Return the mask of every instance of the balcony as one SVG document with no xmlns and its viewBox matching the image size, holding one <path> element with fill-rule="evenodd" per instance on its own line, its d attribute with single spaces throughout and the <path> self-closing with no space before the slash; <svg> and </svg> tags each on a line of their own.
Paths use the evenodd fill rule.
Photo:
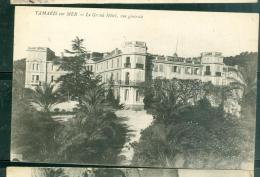
<svg viewBox="0 0 260 177">
<path fill-rule="evenodd" d="M 210 71 L 206 71 L 205 73 L 204 71 L 204 75 L 211 75 L 211 72 Z"/>
<path fill-rule="evenodd" d="M 41 85 L 41 82 L 38 80 L 32 80 L 31 83 L 31 85 Z"/>
<path fill-rule="evenodd" d="M 121 80 L 117 80 L 119 81 L 114 81 L 114 85 L 129 86 L 142 86 L 142 82 L 143 83 L 146 81 L 140 82 L 142 81 L 133 81 L 125 80 L 127 81 Z"/>
<path fill-rule="evenodd" d="M 217 72 L 215 73 L 217 77 L 221 77 L 221 72 Z"/>
<path fill-rule="evenodd" d="M 124 67 L 127 68 L 131 68 L 131 63 L 124 63 Z"/>
<path fill-rule="evenodd" d="M 136 68 L 139 69 L 144 69 L 144 64 L 136 63 Z"/>
</svg>

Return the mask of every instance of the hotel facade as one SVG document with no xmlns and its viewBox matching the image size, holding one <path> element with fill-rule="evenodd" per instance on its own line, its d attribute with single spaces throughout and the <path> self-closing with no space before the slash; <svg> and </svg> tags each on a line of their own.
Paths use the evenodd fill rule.
<svg viewBox="0 0 260 177">
<path fill-rule="evenodd" d="M 174 78 L 181 79 L 197 79 L 203 82 L 210 82 L 214 85 L 223 86 L 227 85 L 234 81 L 243 83 L 243 78 L 237 67 L 228 66 L 224 64 L 222 54 L 218 52 L 207 52 L 201 53 L 201 56 L 194 58 L 186 58 L 178 57 L 176 53 L 171 56 L 154 55 L 149 53 L 145 42 L 137 41 L 124 42 L 121 49 L 116 49 L 108 53 L 100 53 L 94 52 L 87 55 L 86 60 L 86 68 L 91 71 L 96 75 L 101 75 L 103 83 L 108 83 L 112 81 L 113 85 L 114 93 L 115 98 L 119 99 L 121 103 L 128 107 L 141 107 L 144 105 L 143 100 L 144 98 L 140 90 L 141 85 L 150 80 L 157 78 L 163 78 L 170 79 Z M 48 83 L 55 82 L 55 80 L 66 72 L 59 69 L 59 65 L 55 64 L 54 60 L 56 57 L 54 52 L 48 48 L 38 47 L 29 47 L 27 51 L 28 55 L 26 59 L 26 69 L 25 88 L 32 88 L 44 82 Z"/>
</svg>

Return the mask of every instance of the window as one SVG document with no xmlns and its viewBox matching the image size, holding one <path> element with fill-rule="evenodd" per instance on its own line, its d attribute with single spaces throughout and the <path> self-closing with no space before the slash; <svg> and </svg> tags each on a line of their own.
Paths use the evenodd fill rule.
<svg viewBox="0 0 260 177">
<path fill-rule="evenodd" d="M 126 63 L 130 63 L 130 57 L 126 57 Z"/>
<path fill-rule="evenodd" d="M 93 65 L 90 66 L 90 71 L 93 71 Z"/>
<path fill-rule="evenodd" d="M 216 72 L 216 74 L 215 72 L 216 76 L 220 77 L 221 76 L 221 72 Z"/>
<path fill-rule="evenodd" d="M 194 74 L 197 75 L 199 74 L 199 68 L 194 68 Z"/>
<path fill-rule="evenodd" d="M 129 98 L 129 90 L 127 89 L 125 89 L 125 93 L 124 96 L 126 102 Z"/>
<path fill-rule="evenodd" d="M 116 76 L 116 81 L 119 81 L 119 73 L 117 71 Z"/>
<path fill-rule="evenodd" d="M 125 68 L 131 68 L 130 57 L 126 57 L 126 63 L 124 65 Z"/>
<path fill-rule="evenodd" d="M 128 85 L 129 85 L 129 74 L 130 76 L 129 72 L 126 72 L 125 75 L 125 84 Z"/>
<path fill-rule="evenodd" d="M 191 67 L 186 67 L 186 74 L 191 74 L 192 72 L 191 71 Z"/>
<path fill-rule="evenodd" d="M 106 61 L 106 69 L 108 69 L 108 61 Z"/>
<path fill-rule="evenodd" d="M 172 72 L 176 73 L 178 68 L 177 66 L 173 66 L 172 68 Z"/>
<path fill-rule="evenodd" d="M 32 75 L 32 82 L 35 83 L 39 82 L 39 75 Z"/>
<path fill-rule="evenodd" d="M 114 66 L 114 59 L 112 59 L 111 68 L 115 67 Z"/>
<path fill-rule="evenodd" d="M 160 64 L 159 67 L 159 72 L 163 72 L 164 68 L 163 70 L 163 64 Z"/>
<path fill-rule="evenodd" d="M 138 56 L 137 59 L 136 64 L 136 68 L 143 69 L 144 69 L 144 60 L 142 56 Z"/>
<path fill-rule="evenodd" d="M 39 64 L 33 63 L 32 66 L 32 70 L 39 70 Z"/>
<path fill-rule="evenodd" d="M 210 68 L 210 66 L 206 66 L 205 76 L 206 75 L 211 75 Z"/>
<path fill-rule="evenodd" d="M 136 101 L 139 102 L 140 102 L 140 93 L 137 89 L 136 94 Z"/>
<path fill-rule="evenodd" d="M 51 78 L 51 82 L 54 82 L 54 76 L 52 74 Z"/>
<path fill-rule="evenodd" d="M 136 63 L 136 68 L 140 69 L 144 69 L 144 64 Z"/>
<path fill-rule="evenodd" d="M 119 58 L 117 58 L 117 67 L 119 67 Z"/>
<path fill-rule="evenodd" d="M 51 68 L 52 72 L 54 69 L 54 65 L 52 63 Z"/>
</svg>

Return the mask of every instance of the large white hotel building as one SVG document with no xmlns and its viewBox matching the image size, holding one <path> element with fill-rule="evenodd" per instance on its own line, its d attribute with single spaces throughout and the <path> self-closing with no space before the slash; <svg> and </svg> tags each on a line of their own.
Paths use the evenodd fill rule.
<svg viewBox="0 0 260 177">
<path fill-rule="evenodd" d="M 148 53 L 146 43 L 138 41 L 132 41 L 124 43 L 121 49 L 116 49 L 109 53 L 100 53 L 94 52 L 87 55 L 86 62 L 87 69 L 98 75 L 102 75 L 102 81 L 106 83 L 111 80 L 113 80 L 114 86 L 114 94 L 120 101 L 128 107 L 143 106 L 143 96 L 140 92 L 140 84 L 152 79 L 159 78 L 163 78 L 170 79 L 174 78 L 183 79 L 198 79 L 204 82 L 211 82 L 215 85 L 227 85 L 235 81 L 243 82 L 242 76 L 236 67 L 227 66 L 223 62 L 223 57 L 221 53 L 217 52 L 206 52 L 195 58 L 186 58 L 178 57 L 176 53 L 171 56 L 167 56 L 155 55 Z M 48 48 L 38 47 L 29 47 L 27 51 L 28 55 L 26 59 L 26 70 L 25 87 L 32 88 L 44 82 L 53 82 L 60 76 L 67 72 L 60 70 L 58 65 L 54 63 L 54 58 L 57 58 L 54 52 Z"/>
</svg>

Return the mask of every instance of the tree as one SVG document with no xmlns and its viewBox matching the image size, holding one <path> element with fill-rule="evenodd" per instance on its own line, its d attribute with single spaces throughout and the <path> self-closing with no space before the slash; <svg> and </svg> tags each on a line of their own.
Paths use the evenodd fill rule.
<svg viewBox="0 0 260 177">
<path fill-rule="evenodd" d="M 114 93 L 114 82 L 112 78 L 113 77 L 111 77 L 107 85 L 106 92 L 106 102 L 112 106 L 113 108 L 117 109 L 121 109 L 125 106 L 124 105 L 119 103 L 119 98 L 116 99 Z"/>
<path fill-rule="evenodd" d="M 257 73 L 258 57 L 258 53 L 256 52 L 243 52 L 238 55 L 224 58 L 224 63 L 232 66 L 237 65 L 242 78 L 241 78 L 244 82 L 244 84 L 240 85 L 244 87 L 244 100 L 249 99 L 255 99 L 256 97 L 256 89 Z"/>
<path fill-rule="evenodd" d="M 14 61 L 13 68 L 13 90 L 12 88 L 13 97 L 17 98 L 15 99 L 20 99 L 24 97 L 24 95 L 25 75 L 26 59 L 22 59 L 20 60 Z"/>
<path fill-rule="evenodd" d="M 100 77 L 95 77 L 93 73 L 92 72 L 87 70 L 85 66 L 86 62 L 86 55 L 87 53 L 85 48 L 83 45 L 84 40 L 77 37 L 72 42 L 72 50 L 66 50 L 64 51 L 72 56 L 66 57 L 65 57 L 61 60 L 58 62 L 60 66 L 58 67 L 62 70 L 66 71 L 67 73 L 61 76 L 57 79 L 57 81 L 60 85 L 60 91 L 61 95 L 65 98 L 70 97 L 79 101 L 80 102 L 81 95 L 85 95 L 84 94 L 86 90 L 99 82 L 100 82 Z"/>
<path fill-rule="evenodd" d="M 12 112 L 12 152 L 23 155 L 23 160 L 28 161 L 32 161 L 45 162 L 49 160 L 55 161 L 55 157 L 54 154 L 57 147 L 56 140 L 56 134 L 61 125 L 53 120 L 50 113 L 52 106 L 58 103 L 59 101 L 57 94 L 57 90 L 54 89 L 54 85 L 43 83 L 42 85 L 38 86 L 34 89 L 29 89 L 27 94 L 25 94 L 23 98 L 19 99 L 14 98 L 13 105 L 14 108 Z"/>
<path fill-rule="evenodd" d="M 45 113 L 49 113 L 52 107 L 56 104 L 60 102 L 58 95 L 58 89 L 55 89 L 55 85 L 54 85 L 50 83 L 43 83 L 43 84 L 38 86 L 34 89 L 31 89 L 31 94 L 30 103 L 37 108 L 39 108 L 39 110 Z"/>
<path fill-rule="evenodd" d="M 86 49 L 83 45 L 84 39 L 80 39 L 77 35 L 76 37 L 73 41 L 72 39 L 72 51 L 68 50 L 65 50 L 65 52 L 76 55 L 77 56 L 87 55 L 86 54 Z"/>
<path fill-rule="evenodd" d="M 61 134 L 59 139 L 61 140 L 60 145 L 59 153 L 60 161 L 64 162 L 89 163 L 94 163 L 111 164 L 117 163 L 117 157 L 121 150 L 126 140 L 128 131 L 126 126 L 115 114 L 110 108 L 111 106 L 106 104 L 105 90 L 101 84 L 88 90 L 82 98 L 77 110 L 75 118 L 68 122 L 64 128 Z"/>
<path fill-rule="evenodd" d="M 202 94 L 202 87 L 203 85 L 201 81 L 195 80 L 179 80 L 175 79 L 169 80 L 156 79 L 149 87 L 146 87 L 145 93 L 150 94 L 145 96 L 149 96 L 149 102 L 146 97 L 145 106 L 148 110 L 154 117 L 157 121 L 161 120 L 167 124 L 167 119 L 174 117 L 178 117 L 178 114 L 196 101 L 196 98 Z"/>
<path fill-rule="evenodd" d="M 222 105 L 216 106 L 212 106 L 211 101 L 208 100 L 209 92 L 211 85 L 205 84 L 198 81 L 178 80 L 174 79 L 170 81 L 164 80 L 159 81 L 155 80 L 150 92 L 152 96 L 149 108 L 154 118 L 154 122 L 149 127 L 142 131 L 140 142 L 134 145 L 134 150 L 133 165 L 145 165 L 171 167 L 181 166 L 185 168 L 220 168 L 224 161 L 237 160 L 238 166 L 243 161 L 240 157 L 243 150 L 239 146 L 240 142 L 239 139 L 244 138 L 241 134 L 240 124 L 225 113 Z M 230 168 L 238 168 L 232 162 Z M 178 164 L 180 159 L 184 160 L 184 164 Z M 222 88 L 214 88 L 218 90 Z"/>
<path fill-rule="evenodd" d="M 239 86 L 243 89 L 243 94 L 241 104 L 241 119 L 239 119 L 241 134 L 245 143 L 241 143 L 240 148 L 246 153 L 243 153 L 241 158 L 247 159 L 253 163 L 254 151 L 255 124 L 256 118 L 256 95 L 257 91 L 256 86 L 257 78 L 258 52 L 243 52 L 238 55 L 229 57 L 225 57 L 224 60 L 225 64 L 233 66 L 237 65 L 241 79 L 244 83 L 235 82 L 233 83 Z"/>
<path fill-rule="evenodd" d="M 12 112 L 12 131 L 11 135 L 12 139 L 11 144 L 11 152 L 17 154 L 22 154 L 23 161 L 46 162 L 51 161 L 55 161 L 57 146 L 56 139 L 58 131 L 61 125 L 53 120 L 48 113 L 40 113 L 36 110 L 33 107 L 29 106 L 28 99 L 24 98 L 25 99 L 13 101 L 13 107 L 15 108 Z"/>
</svg>

